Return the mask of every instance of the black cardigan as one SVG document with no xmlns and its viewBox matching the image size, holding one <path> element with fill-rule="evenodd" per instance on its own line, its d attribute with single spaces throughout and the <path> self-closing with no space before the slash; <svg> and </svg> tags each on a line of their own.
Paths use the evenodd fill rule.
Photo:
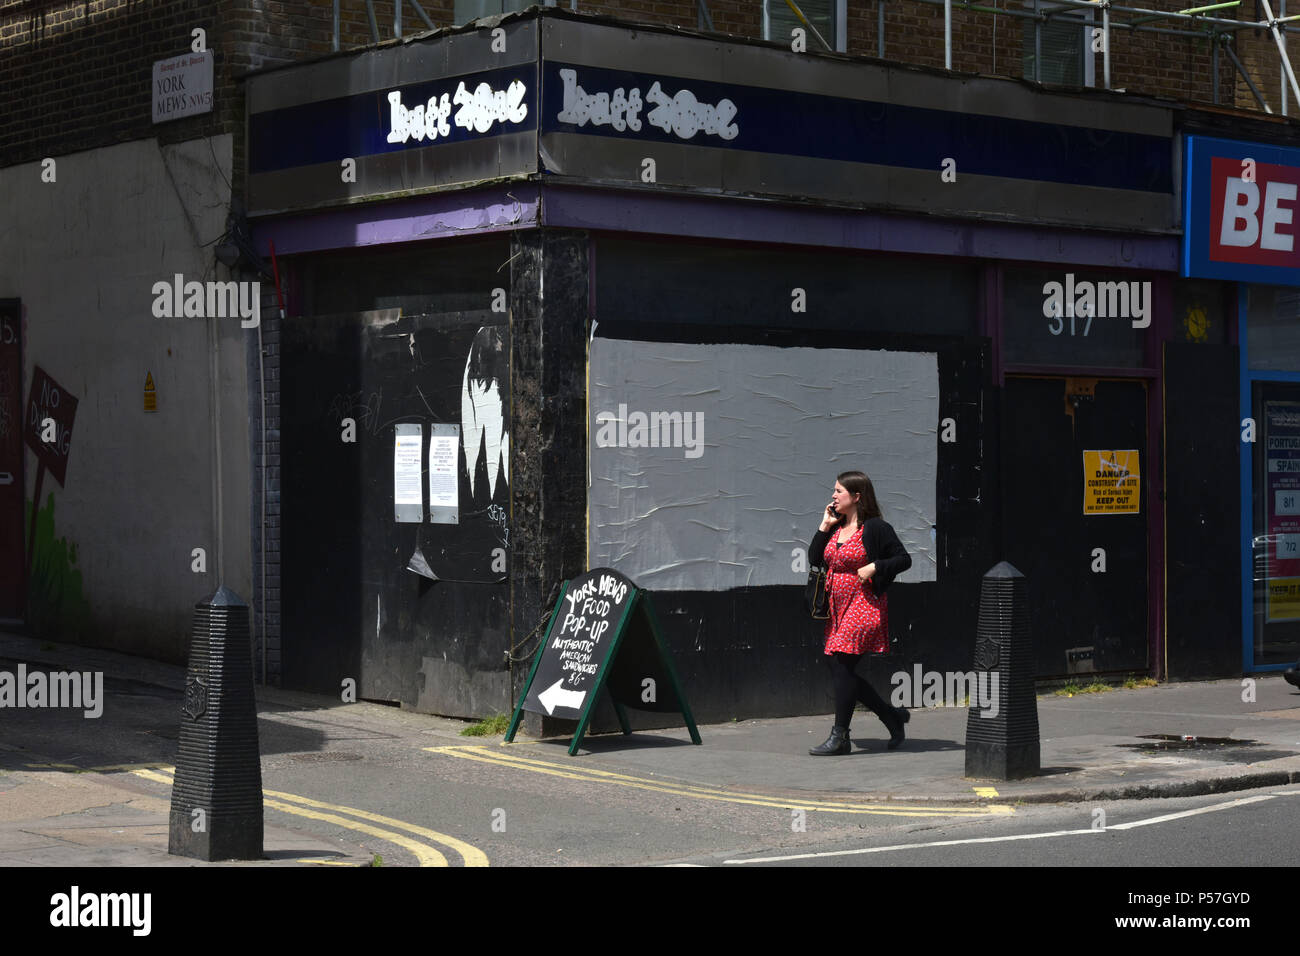
<svg viewBox="0 0 1300 956">
<path fill-rule="evenodd" d="M 863 527 L 862 536 L 868 562 L 874 562 L 877 569 L 870 582 L 876 595 L 883 595 L 896 576 L 910 568 L 912 560 L 891 526 L 882 517 L 870 518 Z M 840 532 L 843 527 L 836 526 L 827 531 L 818 530 L 808 547 L 808 558 L 810 567 L 824 565 L 824 551 L 832 536 Z"/>
</svg>

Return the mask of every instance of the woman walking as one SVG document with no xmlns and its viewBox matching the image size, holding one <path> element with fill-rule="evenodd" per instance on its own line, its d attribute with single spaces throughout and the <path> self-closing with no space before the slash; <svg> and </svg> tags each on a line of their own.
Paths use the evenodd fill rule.
<svg viewBox="0 0 1300 956">
<path fill-rule="evenodd" d="M 835 723 L 826 742 L 809 750 L 812 755 L 833 755 L 850 753 L 849 727 L 856 702 L 860 700 L 881 719 L 891 734 L 887 749 L 895 750 L 904 739 L 903 725 L 911 718 L 906 709 L 890 707 L 855 669 L 862 655 L 885 653 L 889 643 L 887 588 L 896 576 L 911 567 L 911 560 L 892 527 L 882 517 L 870 478 L 860 471 L 849 471 L 838 475 L 832 500 L 808 549 L 809 565 L 826 565 L 830 613 L 826 621 L 824 653 L 830 658 L 836 708 Z"/>
</svg>

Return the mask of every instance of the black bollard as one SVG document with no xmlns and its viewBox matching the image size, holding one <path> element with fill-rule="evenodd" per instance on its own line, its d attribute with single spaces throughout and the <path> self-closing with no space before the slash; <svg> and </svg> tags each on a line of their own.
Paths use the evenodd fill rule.
<svg viewBox="0 0 1300 956">
<path fill-rule="evenodd" d="M 968 714 L 965 753 L 965 776 L 975 778 L 1011 780 L 1036 775 L 1040 769 L 1040 744 L 1034 680 L 1034 667 L 1029 631 L 1026 578 L 1005 560 L 985 574 L 982 584 L 974 665 L 976 681 Z"/>
<path fill-rule="evenodd" d="M 263 805 L 251 647 L 249 609 L 235 593 L 223 587 L 195 606 L 193 630 L 186 679 L 170 814 L 169 854 L 205 860 L 255 860 L 263 858 Z"/>
</svg>

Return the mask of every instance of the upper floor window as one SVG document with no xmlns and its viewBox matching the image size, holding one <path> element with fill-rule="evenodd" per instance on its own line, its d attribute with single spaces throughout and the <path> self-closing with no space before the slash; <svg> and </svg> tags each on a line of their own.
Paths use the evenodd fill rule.
<svg viewBox="0 0 1300 956">
<path fill-rule="evenodd" d="M 846 52 L 846 34 L 847 0 L 792 0 L 832 50 Z M 791 31 L 796 28 L 806 29 L 786 0 L 763 0 L 763 39 L 787 44 L 791 42 Z M 812 51 L 821 51 L 825 49 L 809 30 L 807 38 L 807 50 Z"/>
<path fill-rule="evenodd" d="M 1092 33 L 1094 12 L 1038 0 L 1023 0 L 1023 7 L 1041 12 L 1054 12 L 1052 18 L 1045 21 L 1021 19 L 1023 35 L 1023 77 L 1047 84 L 1081 86 L 1095 86 Z"/>
</svg>

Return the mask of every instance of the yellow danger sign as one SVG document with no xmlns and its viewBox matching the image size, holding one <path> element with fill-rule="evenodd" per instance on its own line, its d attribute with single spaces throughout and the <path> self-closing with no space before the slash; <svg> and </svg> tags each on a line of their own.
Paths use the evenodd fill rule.
<svg viewBox="0 0 1300 956">
<path fill-rule="evenodd" d="M 1083 450 L 1084 483 L 1084 515 L 1115 514 L 1139 514 L 1140 468 L 1138 450 Z"/>
<path fill-rule="evenodd" d="M 1266 581 L 1268 603 L 1267 618 L 1268 622 L 1300 619 L 1300 578 L 1271 578 Z"/>
<path fill-rule="evenodd" d="M 151 372 L 147 372 L 143 396 L 143 404 L 145 412 L 156 412 L 157 408 L 157 399 L 155 386 L 152 377 Z"/>
</svg>

